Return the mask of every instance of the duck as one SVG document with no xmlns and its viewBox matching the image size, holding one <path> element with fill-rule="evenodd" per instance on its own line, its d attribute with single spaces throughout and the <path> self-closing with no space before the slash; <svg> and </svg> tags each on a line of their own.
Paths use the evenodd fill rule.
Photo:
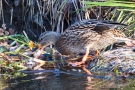
<svg viewBox="0 0 135 90">
<path fill-rule="evenodd" d="M 91 51 L 98 51 L 104 48 L 105 48 L 110 45 L 117 42 L 124 42 L 128 45 L 132 46 L 131 44 L 135 45 L 134 44 L 132 40 L 127 38 L 123 31 L 115 29 L 118 26 L 125 26 L 127 25 L 111 21 L 105 20 L 89 19 L 91 20 L 83 20 L 75 23 L 68 27 L 62 34 L 52 31 L 47 31 L 42 33 L 39 37 L 38 44 L 39 42 L 40 47 L 42 47 L 42 50 L 49 45 L 54 45 L 58 52 L 59 52 L 63 55 L 73 55 L 81 53 L 84 53 L 84 55 L 81 61 L 79 62 L 75 62 L 76 66 L 77 65 L 85 64 L 86 61 L 88 56 Z"/>
</svg>

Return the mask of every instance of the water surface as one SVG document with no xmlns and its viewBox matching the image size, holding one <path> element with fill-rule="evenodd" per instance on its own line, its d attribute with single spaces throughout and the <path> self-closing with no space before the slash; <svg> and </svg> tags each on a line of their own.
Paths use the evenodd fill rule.
<svg viewBox="0 0 135 90">
<path fill-rule="evenodd" d="M 46 73 L 48 74 L 38 75 L 27 75 L 29 76 L 18 77 L 13 79 L 7 80 L 3 79 L 5 78 L 4 76 L 0 76 L 0 90 L 92 90 L 90 89 L 95 90 L 135 90 L 134 85 L 133 83 L 132 87 L 129 82 L 131 82 L 135 83 L 135 81 L 133 78 L 132 81 L 129 81 L 130 79 L 129 80 L 124 82 L 120 80 L 121 81 L 117 82 L 119 80 L 109 80 L 98 78 L 92 78 L 92 80 L 93 81 L 89 82 L 86 76 L 78 76 L 72 75 L 62 74 L 61 73 L 59 77 L 56 77 L 55 74 L 51 73 Z"/>
</svg>

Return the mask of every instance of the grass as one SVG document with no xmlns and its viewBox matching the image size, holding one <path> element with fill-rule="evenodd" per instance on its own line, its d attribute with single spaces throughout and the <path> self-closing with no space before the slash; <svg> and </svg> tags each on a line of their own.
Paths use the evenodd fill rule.
<svg viewBox="0 0 135 90">
<path fill-rule="evenodd" d="M 55 31 L 60 33 L 64 32 L 66 26 L 65 24 L 66 22 L 68 27 L 69 26 L 75 22 L 80 21 L 84 19 L 91 19 L 95 18 L 101 20 L 110 20 L 122 23 L 129 25 L 128 26 L 124 28 L 120 27 L 117 28 L 123 30 L 126 34 L 126 35 L 130 37 L 134 36 L 135 24 L 135 3 L 123 0 L 120 1 L 116 0 L 106 0 L 106 2 L 92 2 L 89 0 L 23 0 L 21 1 L 17 0 L 15 4 L 16 8 L 18 7 L 16 6 L 21 6 L 22 10 L 21 11 L 22 14 L 20 22 L 23 22 L 21 27 L 25 27 L 26 31 L 27 29 L 29 33 L 34 32 L 28 28 L 30 28 L 35 25 L 37 25 L 37 28 L 41 28 L 36 30 L 38 31 L 37 32 L 41 29 L 41 31 L 48 31 L 48 29 L 46 25 L 46 21 L 48 23 L 51 28 L 52 31 Z M 18 34 L 14 35 L 0 37 L 0 40 L 9 39 L 13 40 L 14 41 L 11 45 L 11 47 L 14 43 L 18 42 L 22 45 L 15 50 L 15 52 L 7 53 L 8 54 L 19 53 L 20 50 L 25 46 L 29 46 L 29 43 L 30 41 L 26 33 L 25 35 Z M 8 64 L 4 62 L 0 62 L 0 66 L 3 66 L 5 69 L 5 71 L 11 70 L 14 72 L 15 69 L 18 70 L 18 63 L 22 63 L 21 61 L 19 62 L 13 63 L 11 62 Z M 3 6 L 3 1 L 0 1 L 0 18 L 3 24 L 4 23 L 5 23 L 4 11 Z M 11 11 L 10 20 L 10 25 L 14 25 L 12 24 L 16 22 L 13 21 L 14 13 L 14 7 L 12 7 L 8 10 Z M 6 5 L 10 6 L 8 1 L 4 0 L 6 1 Z M 21 75 L 17 73 L 16 73 L 15 75 Z M 116 69 L 116 74 L 118 73 Z M 99 66 L 100 66 L 102 62 L 101 62 Z M 94 69 L 96 66 L 93 68 Z M 32 26 L 31 24 L 32 22 Z"/>
</svg>

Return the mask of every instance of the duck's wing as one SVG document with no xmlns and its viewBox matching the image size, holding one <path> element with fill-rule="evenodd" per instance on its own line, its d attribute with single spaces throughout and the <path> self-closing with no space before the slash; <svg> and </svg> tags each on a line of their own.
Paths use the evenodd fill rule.
<svg viewBox="0 0 135 90">
<path fill-rule="evenodd" d="M 56 43 L 57 50 L 61 53 L 66 55 L 78 53 L 85 53 L 86 48 L 93 48 L 94 43 L 98 41 L 100 39 L 101 35 L 102 34 L 100 34 L 95 31 L 87 29 L 88 30 L 77 29 L 73 29 L 75 30 L 67 30 L 63 33 L 61 37 Z"/>
<path fill-rule="evenodd" d="M 79 22 L 76 23 L 72 25 L 64 31 L 62 35 L 58 41 L 56 42 L 56 46 L 58 50 L 59 51 L 63 54 L 68 55 L 68 54 L 77 53 L 85 53 L 86 48 L 92 49 L 96 50 L 96 49 L 101 46 L 99 46 L 95 47 L 95 45 L 100 39 L 101 38 L 106 34 L 102 34 L 103 31 L 108 30 L 111 28 L 107 25 L 114 25 L 118 24 L 119 26 L 119 23 L 118 23 L 103 21 L 95 20 L 96 19 L 92 20 L 86 20 Z"/>
<path fill-rule="evenodd" d="M 105 30 L 108 30 L 112 29 L 110 30 L 117 28 L 119 26 L 128 26 L 125 24 L 116 22 L 107 20 L 105 20 L 97 22 L 97 23 L 95 27 L 93 30 L 100 32 L 99 31 L 101 32 Z"/>
<path fill-rule="evenodd" d="M 83 22 L 83 23 L 82 25 L 82 21 L 81 24 L 76 23 L 76 24 L 73 25 L 64 31 L 61 37 L 56 43 L 57 50 L 61 53 L 66 55 L 70 54 L 81 53 L 85 53 L 85 51 L 87 47 L 92 48 L 95 42 L 97 42 L 101 36 L 102 35 L 93 30 L 90 29 L 94 28 L 89 24 L 90 25 L 85 25 L 88 23 Z"/>
<path fill-rule="evenodd" d="M 124 24 L 112 21 L 104 20 L 100 21 L 102 20 L 93 19 L 89 19 L 91 20 L 85 20 L 75 23 L 68 28 L 70 30 L 80 29 L 85 30 L 83 29 L 87 30 L 85 29 L 90 29 L 95 31 L 101 34 L 102 34 L 103 31 L 107 30 L 114 29 L 118 26 L 123 25 L 121 26 L 126 26 L 128 25 Z"/>
</svg>

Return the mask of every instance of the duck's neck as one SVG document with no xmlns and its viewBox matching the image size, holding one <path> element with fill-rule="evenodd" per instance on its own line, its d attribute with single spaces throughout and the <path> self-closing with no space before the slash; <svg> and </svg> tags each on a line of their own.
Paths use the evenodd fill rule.
<svg viewBox="0 0 135 90">
<path fill-rule="evenodd" d="M 50 37 L 50 42 L 48 43 L 55 45 L 55 44 L 60 38 L 62 36 L 58 33 L 54 34 Z"/>
<path fill-rule="evenodd" d="M 47 33 L 43 40 L 40 42 L 41 46 L 44 46 L 53 45 L 51 44 L 55 45 L 55 44 L 59 39 L 61 36 L 59 33 L 54 32 L 51 32 Z"/>
</svg>

